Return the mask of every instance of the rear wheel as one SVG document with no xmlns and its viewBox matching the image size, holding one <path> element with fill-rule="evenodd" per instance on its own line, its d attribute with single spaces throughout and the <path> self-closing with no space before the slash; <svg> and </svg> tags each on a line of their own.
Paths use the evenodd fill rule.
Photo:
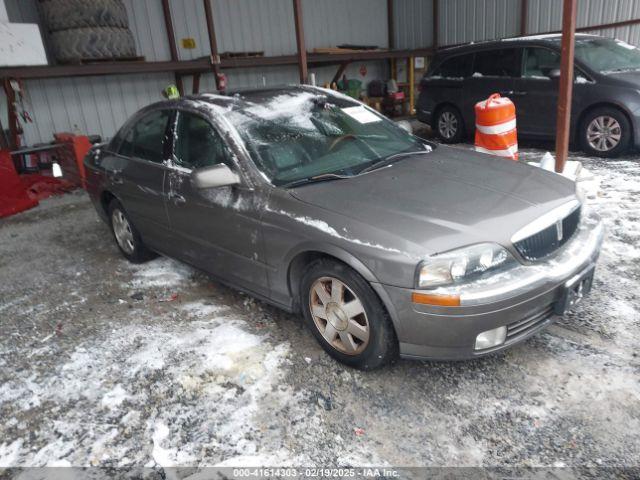
<svg viewBox="0 0 640 480">
<path fill-rule="evenodd" d="M 450 144 L 454 143 L 458 143 L 462 141 L 464 136 L 464 125 L 462 117 L 458 109 L 452 106 L 444 106 L 438 110 L 435 116 L 434 128 L 437 136 L 442 142 Z"/>
<path fill-rule="evenodd" d="M 366 280 L 347 266 L 338 262 L 329 260 L 319 260 L 310 265 L 302 278 L 301 287 L 301 300 L 305 321 L 324 350 L 340 362 L 359 369 L 368 370 L 378 368 L 394 360 L 398 354 L 398 342 L 392 324 L 384 307 Z"/>
<path fill-rule="evenodd" d="M 132 263 L 142 263 L 155 257 L 157 255 L 145 247 L 139 233 L 130 220 L 124 209 L 119 201 L 114 199 L 109 205 L 108 210 L 111 228 L 118 246 L 123 255 Z"/>
<path fill-rule="evenodd" d="M 580 140 L 581 148 L 590 155 L 609 158 L 618 156 L 628 150 L 631 140 L 631 127 L 630 123 L 625 115 L 617 109 L 608 107 L 594 109 L 586 115 L 581 124 L 580 133 Z"/>
</svg>

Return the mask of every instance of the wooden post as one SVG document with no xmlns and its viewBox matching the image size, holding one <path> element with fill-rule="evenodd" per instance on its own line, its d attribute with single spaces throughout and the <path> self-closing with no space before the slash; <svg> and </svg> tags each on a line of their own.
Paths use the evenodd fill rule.
<svg viewBox="0 0 640 480">
<path fill-rule="evenodd" d="M 221 70 L 220 67 L 220 58 L 218 50 L 217 41 L 215 30 L 213 14 L 211 3 L 211 0 L 203 0 L 209 40 L 211 56 L 216 85 L 216 89 L 220 90 L 219 80 L 220 81 L 219 75 Z"/>
<path fill-rule="evenodd" d="M 174 28 L 169 4 L 169 0 L 162 0 L 162 6 L 166 31 L 170 49 L 171 60 L 175 62 L 179 60 Z M 175 79 L 176 85 L 181 95 L 185 94 L 181 75 L 175 74 Z"/>
<path fill-rule="evenodd" d="M 557 116 L 556 153 L 556 161 L 555 170 L 559 173 L 563 172 L 568 153 L 572 99 L 574 62 L 575 34 L 577 11 L 577 0 L 563 0 L 562 34 L 561 53 L 561 69 Z"/>
<path fill-rule="evenodd" d="M 528 14 L 529 4 L 528 0 L 521 0 L 521 5 L 520 28 L 520 35 L 525 36 L 527 33 Z"/>
<path fill-rule="evenodd" d="M 295 27 L 297 48 L 298 64 L 300 79 L 300 84 L 306 84 L 308 80 L 308 72 L 307 57 L 304 34 L 301 0 L 292 0 L 293 2 Z"/>
<path fill-rule="evenodd" d="M 434 52 L 438 48 L 439 28 L 439 9 L 438 0 L 433 0 L 432 20 L 433 24 L 433 33 L 432 45 Z"/>
</svg>

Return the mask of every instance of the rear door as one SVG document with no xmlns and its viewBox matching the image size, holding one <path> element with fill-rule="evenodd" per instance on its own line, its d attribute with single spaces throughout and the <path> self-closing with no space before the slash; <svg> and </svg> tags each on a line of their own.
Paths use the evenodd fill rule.
<svg viewBox="0 0 640 480">
<path fill-rule="evenodd" d="M 242 178 L 240 170 L 224 140 L 215 127 L 206 118 L 194 113 L 179 110 L 176 119 L 172 161 L 166 177 L 167 207 L 173 238 L 172 245 L 174 255 L 235 284 L 262 295 L 268 295 L 261 236 L 260 219 L 265 202 L 261 200 L 262 191 L 239 186 L 221 187 L 202 190 L 195 188 L 191 180 L 192 171 L 224 162 Z"/>
<path fill-rule="evenodd" d="M 164 163 L 167 153 L 167 137 L 171 112 L 167 110 L 154 110 L 143 115 L 133 123 L 123 135 L 115 157 L 110 159 L 104 167 L 113 187 L 114 193 L 119 199 L 136 227 L 140 232 L 146 244 L 155 249 L 163 251 L 163 245 L 168 237 L 168 221 L 163 192 L 166 167 Z"/>
<path fill-rule="evenodd" d="M 421 115 L 425 118 L 431 118 L 434 113 L 437 106 L 447 103 L 454 104 L 462 113 L 464 106 L 465 88 L 470 75 L 473 59 L 473 54 L 462 54 L 447 58 L 440 63 L 435 69 L 422 79 L 420 87 L 421 91 L 418 108 L 421 110 Z"/>
<path fill-rule="evenodd" d="M 475 113 L 474 108 L 476 103 L 486 99 L 494 93 L 511 98 L 513 97 L 515 80 L 520 74 L 520 61 L 521 49 L 513 47 L 497 49 L 477 51 L 474 57 L 472 73 L 467 83 L 464 113 L 465 119 L 469 125 L 475 125 Z"/>
</svg>

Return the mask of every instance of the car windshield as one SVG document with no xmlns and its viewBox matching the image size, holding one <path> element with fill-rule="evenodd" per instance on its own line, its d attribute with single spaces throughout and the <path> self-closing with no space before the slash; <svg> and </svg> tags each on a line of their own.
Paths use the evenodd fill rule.
<svg viewBox="0 0 640 480">
<path fill-rule="evenodd" d="M 594 70 L 604 74 L 611 73 L 629 71 L 640 70 L 640 50 L 637 48 L 622 41 L 604 38 L 576 39 L 575 50 L 575 57 Z"/>
<path fill-rule="evenodd" d="M 230 111 L 226 117 L 236 128 L 245 142 L 257 166 L 275 186 L 283 185 L 330 174 L 345 176 L 355 175 L 385 159 L 401 153 L 430 151 L 430 147 L 382 116 L 359 104 L 328 92 L 297 90 L 257 99 L 253 97 L 239 97 L 244 101 Z"/>
</svg>

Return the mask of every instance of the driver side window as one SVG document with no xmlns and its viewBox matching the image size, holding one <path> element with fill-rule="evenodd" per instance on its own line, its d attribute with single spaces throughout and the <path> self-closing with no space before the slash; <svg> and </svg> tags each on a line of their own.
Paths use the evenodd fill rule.
<svg viewBox="0 0 640 480">
<path fill-rule="evenodd" d="M 185 112 L 178 112 L 175 143 L 174 148 L 174 160 L 176 164 L 184 168 L 195 169 L 210 166 L 221 163 L 233 168 L 228 149 L 222 137 L 204 118 L 197 115 Z"/>
</svg>

